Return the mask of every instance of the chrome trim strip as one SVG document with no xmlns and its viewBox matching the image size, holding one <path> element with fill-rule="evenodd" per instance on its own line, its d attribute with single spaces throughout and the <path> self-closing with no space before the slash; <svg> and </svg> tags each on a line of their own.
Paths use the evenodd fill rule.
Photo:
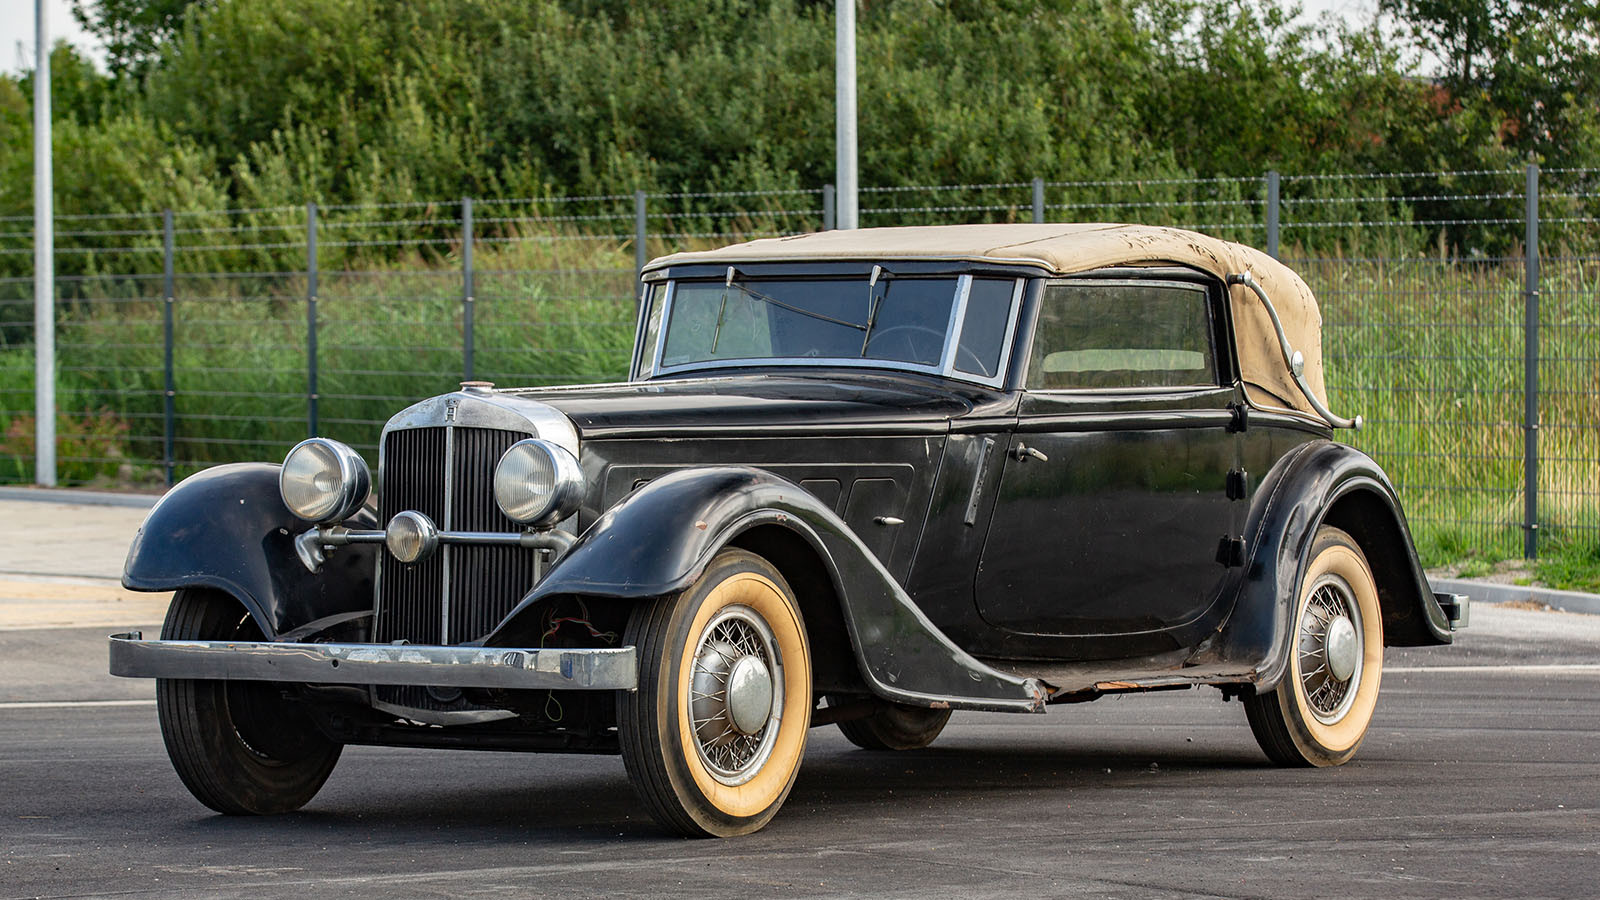
<svg viewBox="0 0 1600 900">
<path fill-rule="evenodd" d="M 1334 414 L 1315 394 L 1303 377 L 1304 356 L 1291 346 L 1278 313 L 1262 287 L 1249 272 L 1228 274 L 1226 281 L 1229 285 L 1241 285 L 1254 292 L 1267 312 L 1276 332 L 1280 351 L 1296 385 L 1315 411 L 1333 428 L 1360 430 L 1364 423 L 1363 417 L 1359 415 L 1347 419 Z"/>
<path fill-rule="evenodd" d="M 454 646 L 143 640 L 140 631 L 109 636 L 110 674 L 123 677 L 247 680 L 322 684 L 405 685 L 529 689 L 634 690 L 637 686 L 636 648 L 575 649 L 491 648 Z"/>
<path fill-rule="evenodd" d="M 965 315 L 973 279 L 969 273 L 958 276 L 955 298 L 946 331 L 945 344 L 939 368 L 946 377 L 952 377 L 955 360 L 959 347 L 961 337 L 960 330 L 964 328 Z"/>
<path fill-rule="evenodd" d="M 449 533 L 452 524 L 453 480 L 452 475 L 455 441 L 456 422 L 452 419 L 445 422 L 445 449 L 442 474 L 444 491 L 443 496 L 443 520 L 440 533 Z M 449 546 L 442 546 L 441 551 L 440 612 L 441 616 L 440 641 L 444 644 L 450 644 L 451 564 L 452 554 Z"/>
</svg>

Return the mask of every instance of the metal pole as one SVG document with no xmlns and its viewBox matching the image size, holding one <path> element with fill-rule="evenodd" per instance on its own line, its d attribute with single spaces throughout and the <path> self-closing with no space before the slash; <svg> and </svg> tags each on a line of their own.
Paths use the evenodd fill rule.
<svg viewBox="0 0 1600 900">
<path fill-rule="evenodd" d="M 823 230 L 836 230 L 836 192 L 833 184 L 825 184 L 822 189 L 823 207 Z"/>
<path fill-rule="evenodd" d="M 1046 221 L 1045 216 L 1045 185 L 1043 179 L 1035 177 L 1032 183 L 1032 222 L 1036 224 L 1042 224 Z"/>
<path fill-rule="evenodd" d="M 855 26 L 855 0 L 836 0 L 836 156 L 838 197 L 837 202 L 836 224 L 839 229 L 859 228 Z"/>
<path fill-rule="evenodd" d="M 465 197 L 462 201 L 462 239 L 463 283 L 463 369 L 465 382 L 475 380 L 474 294 L 475 290 L 473 260 L 473 200 Z"/>
<path fill-rule="evenodd" d="M 1276 170 L 1270 170 L 1266 176 L 1267 197 L 1266 208 L 1267 254 L 1275 259 L 1279 257 L 1280 221 L 1280 176 Z"/>
<path fill-rule="evenodd" d="M 307 296 L 307 368 L 308 436 L 316 436 L 318 429 L 318 369 L 317 316 L 318 265 L 317 246 L 317 205 L 310 201 L 307 205 L 307 273 L 308 277 Z"/>
<path fill-rule="evenodd" d="M 175 462 L 174 455 L 175 433 L 174 318 L 175 286 L 174 259 L 174 217 L 171 208 L 163 211 L 163 249 L 164 291 L 163 314 L 164 424 L 163 463 L 166 482 L 170 487 L 175 481 Z"/>
<path fill-rule="evenodd" d="M 635 191 L 635 242 L 636 280 L 642 275 L 642 271 L 648 260 L 646 243 L 647 239 L 647 193 L 641 189 Z M 642 298 L 642 286 L 636 289 Z"/>
<path fill-rule="evenodd" d="M 45 0 L 36 0 L 36 51 L 34 121 L 35 325 L 35 376 L 36 484 L 53 487 L 57 482 L 56 429 L 53 228 L 53 210 L 50 49 Z"/>
<path fill-rule="evenodd" d="M 1537 559 L 1539 521 L 1538 512 L 1539 346 L 1539 167 L 1535 164 L 1528 164 L 1526 178 L 1525 298 L 1524 449 L 1524 483 L 1525 489 L 1524 554 L 1527 559 Z"/>
</svg>

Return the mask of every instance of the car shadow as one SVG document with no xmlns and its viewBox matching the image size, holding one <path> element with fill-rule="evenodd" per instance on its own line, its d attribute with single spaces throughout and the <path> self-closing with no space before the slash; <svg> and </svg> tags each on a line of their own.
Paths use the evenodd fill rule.
<svg viewBox="0 0 1600 900">
<path fill-rule="evenodd" d="M 200 815 L 180 828 L 198 838 L 233 841 L 248 835 L 298 832 L 296 839 L 361 840 L 393 849 L 415 844 L 521 841 L 572 848 L 619 840 L 678 841 L 656 825 L 632 790 L 619 757 L 369 749 L 347 757 L 320 796 L 302 812 L 259 819 Z M 1222 773 L 1272 769 L 1252 747 L 1169 743 L 1171 739 L 1097 743 L 1093 749 L 1073 749 L 1042 743 L 1021 746 L 986 740 L 965 740 L 919 750 L 888 753 L 859 750 L 830 735 L 813 743 L 784 808 L 772 826 L 786 832 L 839 821 L 869 810 L 876 816 L 893 816 L 896 805 L 917 816 L 985 798 L 1002 805 L 1026 799 L 1030 803 L 1073 803 L 1113 791 L 1153 787 L 1153 778 L 1202 784 Z"/>
</svg>

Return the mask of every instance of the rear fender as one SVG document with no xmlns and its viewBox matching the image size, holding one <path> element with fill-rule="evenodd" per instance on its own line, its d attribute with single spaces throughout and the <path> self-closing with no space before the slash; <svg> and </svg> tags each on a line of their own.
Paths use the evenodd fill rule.
<svg viewBox="0 0 1600 900">
<path fill-rule="evenodd" d="M 1344 529 L 1360 546 L 1374 574 L 1383 615 L 1385 643 L 1394 647 L 1451 643 L 1451 623 L 1434 596 L 1419 562 L 1398 497 L 1383 470 L 1367 455 L 1348 445 L 1322 440 L 1305 443 L 1279 461 L 1263 481 L 1254 498 L 1246 529 L 1252 551 L 1233 610 L 1216 636 L 1205 643 L 1191 664 L 1220 658 L 1251 663 L 1258 692 L 1274 689 L 1288 668 L 1291 626 L 1301 583 L 1316 532 L 1324 523 Z"/>
<path fill-rule="evenodd" d="M 763 470 L 745 467 L 711 467 L 677 471 L 645 484 L 600 517 L 577 541 L 545 578 L 484 641 L 489 646 L 512 646 L 536 631 L 535 606 L 548 597 L 571 595 L 635 601 L 677 593 L 691 586 L 718 551 L 749 530 L 777 525 L 794 532 L 812 548 L 828 572 L 861 676 L 874 695 L 896 702 L 918 705 L 1020 711 L 1042 710 L 1043 693 L 1036 682 L 995 671 L 961 650 L 930 622 L 885 568 L 835 512 L 799 486 Z"/>
<path fill-rule="evenodd" d="M 373 575 L 376 563 L 376 545 L 352 545 L 340 548 L 317 573 L 309 572 L 295 551 L 294 539 L 311 526 L 284 507 L 278 485 L 279 465 L 260 463 L 221 465 L 201 471 L 176 485 L 151 509 L 129 549 L 121 583 L 135 591 L 167 591 L 201 586 L 223 591 L 239 599 L 269 641 L 321 619 L 373 610 Z M 346 523 L 355 528 L 377 528 L 376 517 L 364 509 Z"/>
</svg>

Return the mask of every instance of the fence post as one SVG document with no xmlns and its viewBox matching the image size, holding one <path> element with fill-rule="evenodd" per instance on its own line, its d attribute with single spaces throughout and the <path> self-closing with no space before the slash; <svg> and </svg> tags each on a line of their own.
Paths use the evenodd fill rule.
<svg viewBox="0 0 1600 900">
<path fill-rule="evenodd" d="M 1280 214 L 1280 176 L 1276 170 L 1269 170 L 1266 175 L 1266 185 L 1267 191 L 1266 208 L 1267 254 L 1276 260 L 1279 256 Z"/>
<path fill-rule="evenodd" d="M 315 202 L 308 202 L 307 207 L 307 273 L 308 277 L 307 296 L 307 372 L 308 428 L 309 436 L 316 436 L 318 429 L 318 399 L 317 286 L 318 272 L 317 241 L 317 207 Z"/>
<path fill-rule="evenodd" d="M 635 191 L 635 240 L 636 282 L 648 260 L 646 247 L 647 233 L 647 193 L 643 190 L 639 189 Z M 636 287 L 636 296 L 642 297 L 641 288 Z"/>
<path fill-rule="evenodd" d="M 164 209 L 163 214 L 163 340 L 164 408 L 163 466 L 167 486 L 175 484 L 175 462 L 174 455 L 175 433 L 174 320 L 175 285 L 174 262 L 174 217 L 171 209 Z"/>
<path fill-rule="evenodd" d="M 1538 511 L 1539 348 L 1539 166 L 1531 163 L 1527 166 L 1526 187 L 1525 289 L 1524 349 L 1525 371 L 1524 398 L 1524 483 L 1525 487 L 1524 556 L 1528 559 L 1537 559 L 1539 522 Z"/>
<path fill-rule="evenodd" d="M 1045 216 L 1045 184 L 1043 179 L 1037 177 L 1032 180 L 1032 222 L 1036 224 L 1042 224 L 1046 221 Z"/>
<path fill-rule="evenodd" d="M 465 381 L 475 381 L 475 364 L 474 360 L 475 344 L 474 323 L 475 289 L 473 255 L 474 236 L 473 213 L 473 202 L 471 198 L 463 198 L 461 211 L 462 231 L 463 295 L 462 317 L 463 329 L 463 372 Z"/>
<path fill-rule="evenodd" d="M 827 231 L 836 229 L 836 189 L 832 183 L 823 185 L 822 191 L 823 211 L 823 220 L 822 229 Z"/>
</svg>

